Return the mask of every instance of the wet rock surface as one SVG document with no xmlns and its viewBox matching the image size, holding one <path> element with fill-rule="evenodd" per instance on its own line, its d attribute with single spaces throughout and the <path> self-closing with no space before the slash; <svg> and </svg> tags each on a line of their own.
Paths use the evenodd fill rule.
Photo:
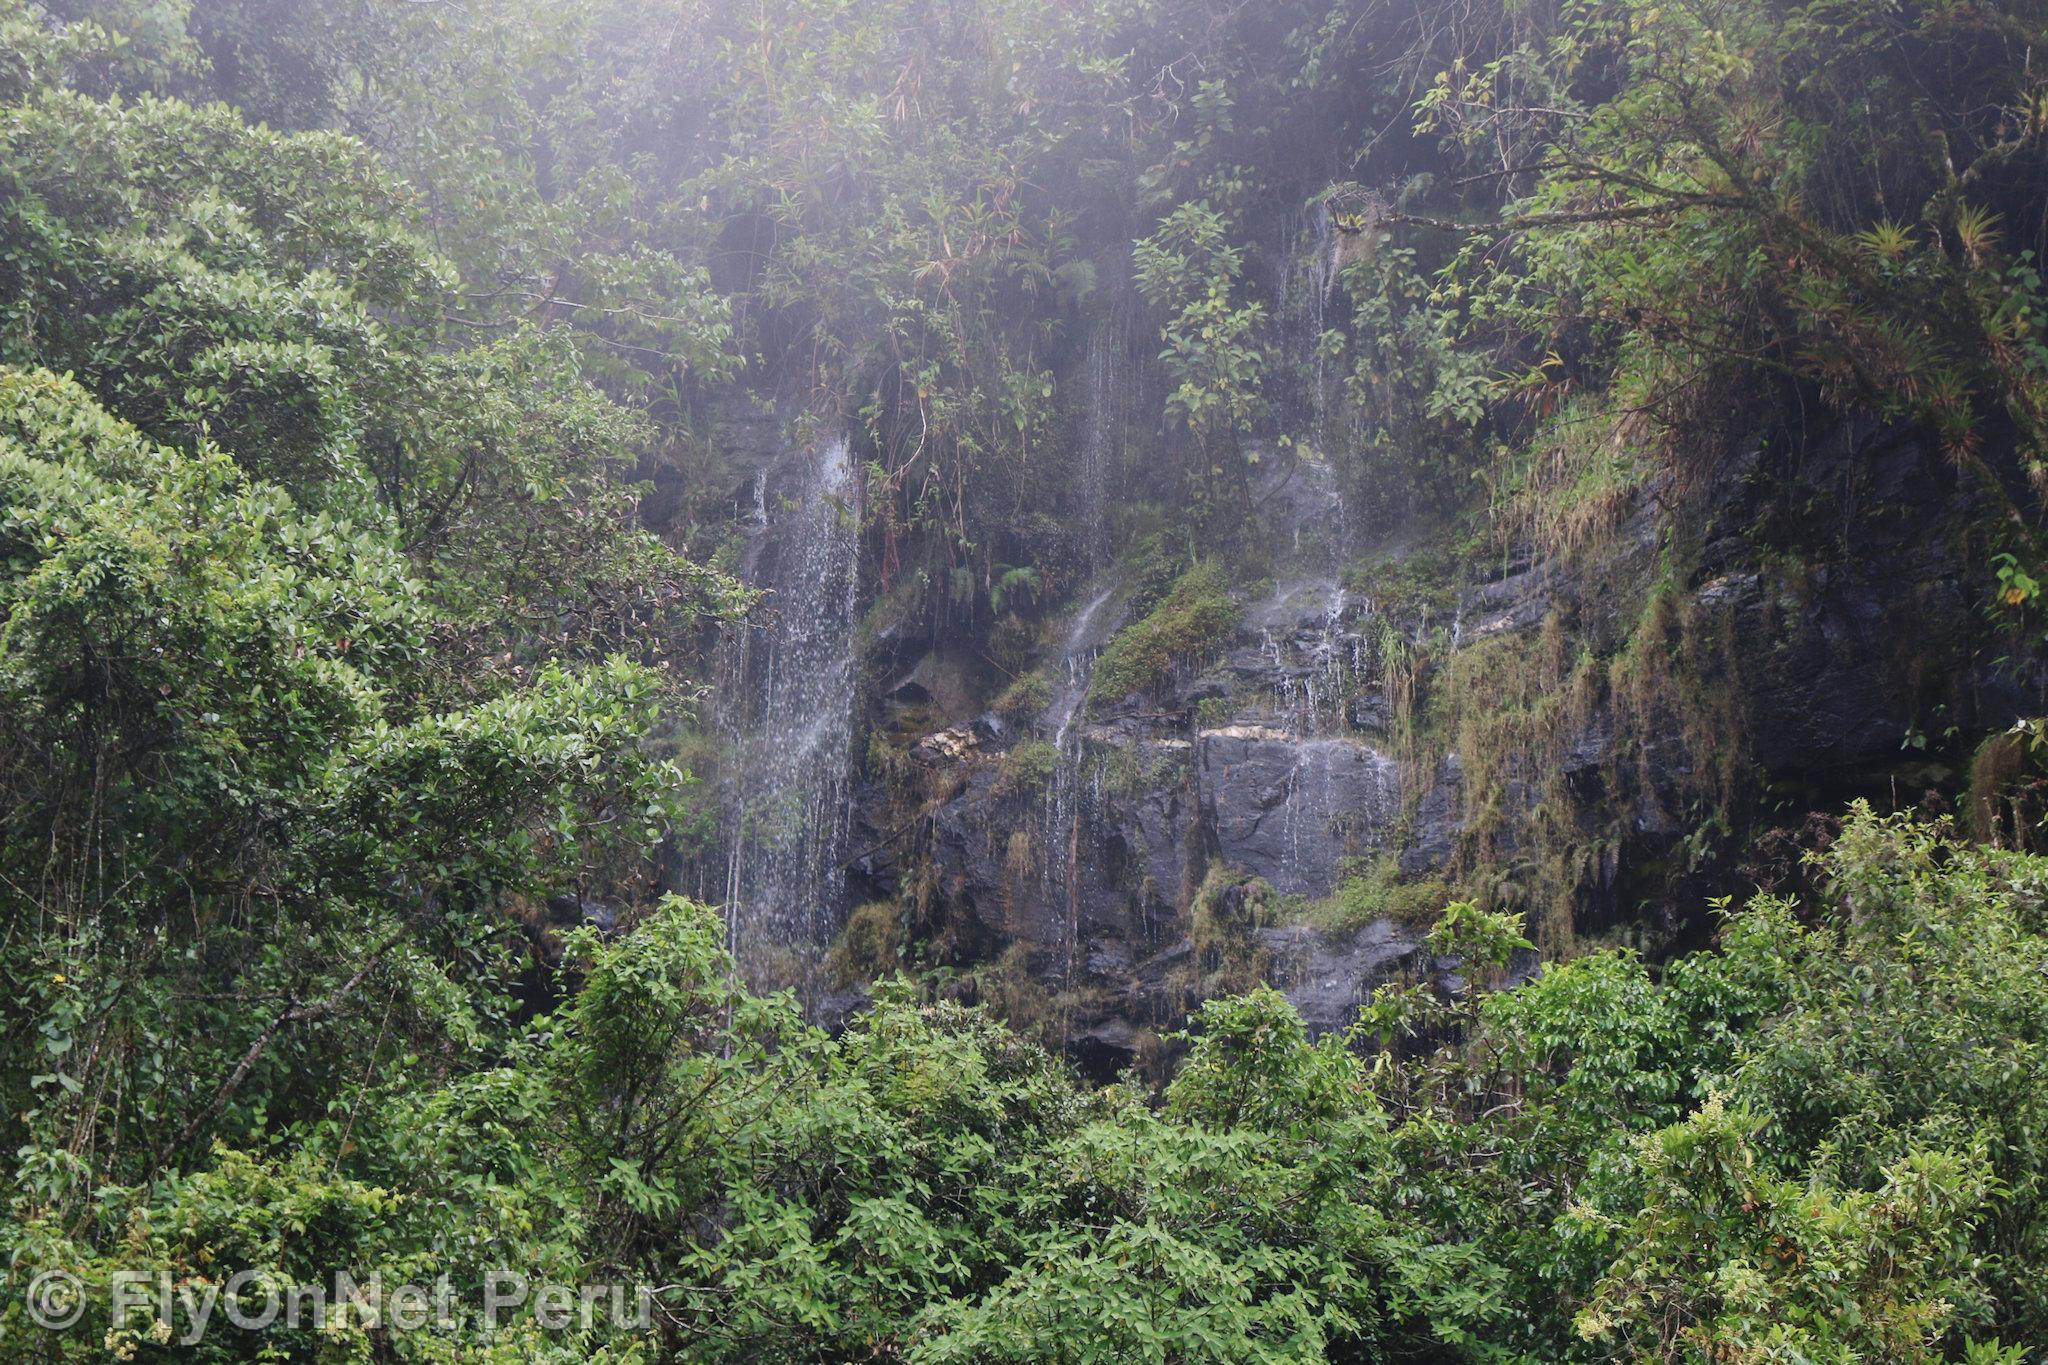
<svg viewBox="0 0 2048 1365">
<path fill-rule="evenodd" d="M 1270 960 L 1269 980 L 1287 995 L 1312 1030 L 1318 1033 L 1350 1027 L 1376 986 L 1425 960 L 1416 932 L 1389 920 L 1378 920 L 1344 934 L 1325 934 L 1303 924 L 1257 930 L 1256 935 Z"/>
<path fill-rule="evenodd" d="M 1781 432 L 1734 445 L 1712 478 L 1683 490 L 1653 476 L 1623 509 L 1597 561 L 1504 555 L 1454 591 L 1455 611 L 1428 624 L 1455 652 L 1535 637 L 1553 622 L 1604 659 L 1641 627 L 1612 604 L 1616 581 L 1665 591 L 1689 635 L 1658 641 L 1690 687 L 1737 718 L 1712 752 L 1676 706 L 1620 703 L 1603 682 L 1534 759 L 1479 773 L 1453 745 L 1403 750 L 1376 649 L 1380 606 L 1347 589 L 1341 567 L 1360 556 L 1325 473 L 1306 464 L 1278 475 L 1259 532 L 1279 544 L 1268 584 L 1243 595 L 1241 625 L 1205 665 L 1143 703 L 1087 700 L 1086 672 L 1122 611 L 1107 579 L 1083 592 L 1046 662 L 1057 696 L 1036 722 L 957 726 L 919 741 L 917 759 L 945 777 L 916 837 L 897 840 L 858 869 L 878 894 L 894 895 L 921 877 L 952 915 L 971 918 L 985 954 L 1022 944 L 1032 977 L 1048 995 L 1082 999 L 1065 1037 L 1076 1060 L 1102 1075 L 1131 1060 L 1150 1031 L 1179 1026 L 1203 969 L 1190 916 L 1210 867 L 1261 879 L 1288 905 L 1328 896 L 1348 874 L 1386 860 L 1405 878 L 1460 877 L 1488 857 L 1504 879 L 1547 849 L 1578 870 L 1578 904 L 1565 912 L 1581 932 L 1682 922 L 1719 885 L 1695 854 L 1701 826 L 1745 820 L 1742 807 L 1702 807 L 1703 775 L 1727 765 L 1736 799 L 1792 781 L 1833 802 L 1895 778 L 1905 737 L 1933 721 L 1980 734 L 2040 708 L 2041 672 L 1993 631 L 1982 613 L 1988 552 L 1971 536 L 1985 509 L 1935 448 L 1898 429 L 1870 421 L 1799 439 Z M 1432 971 L 1411 928 L 1383 919 L 1334 937 L 1293 922 L 1253 930 L 1248 947 L 1316 1030 L 1343 1028 L 1380 982 Z M 1057 745 L 1059 769 L 1041 786 L 1005 791 L 1000 775 L 1005 750 L 1031 737 Z M 1543 846 L 1533 821 L 1569 828 L 1564 802 L 1611 819 L 1585 848 Z M 1480 808 L 1495 822 L 1481 840 L 1469 822 Z M 1693 565 L 1684 579 L 1666 584 L 1672 563 Z M 1706 530 L 1675 544 L 1678 523 Z"/>
<path fill-rule="evenodd" d="M 1400 814 L 1401 774 L 1394 759 L 1363 742 L 1347 738 L 1307 738 L 1263 727 L 1239 726 L 1201 732 L 1197 741 L 1200 798 L 1217 855 L 1231 868 L 1259 876 L 1283 894 L 1321 898 L 1336 889 L 1342 859 L 1378 852 Z"/>
</svg>

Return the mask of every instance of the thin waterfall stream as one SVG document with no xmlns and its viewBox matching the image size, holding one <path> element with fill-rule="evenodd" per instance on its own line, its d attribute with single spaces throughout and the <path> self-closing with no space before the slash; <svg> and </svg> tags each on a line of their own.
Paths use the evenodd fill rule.
<svg viewBox="0 0 2048 1365">
<path fill-rule="evenodd" d="M 1111 512 L 1123 470 L 1124 444 L 1135 403 L 1131 353 L 1134 324 L 1131 309 L 1114 305 L 1089 331 L 1082 371 L 1085 400 L 1078 439 L 1079 463 L 1079 514 L 1076 539 L 1090 568 L 1099 569 L 1113 556 Z"/>
<path fill-rule="evenodd" d="M 1086 734 L 1074 724 L 1086 705 L 1096 659 L 1114 623 L 1114 613 L 1104 613 L 1117 589 L 1114 584 L 1101 590 L 1076 613 L 1066 635 L 1058 664 L 1057 692 L 1044 720 L 1057 752 L 1057 765 L 1046 792 L 1044 835 L 1043 883 L 1047 900 L 1064 914 L 1065 977 L 1072 980 L 1080 914 L 1082 837 L 1088 827 L 1087 808 L 1093 800 L 1082 779 Z"/>
</svg>

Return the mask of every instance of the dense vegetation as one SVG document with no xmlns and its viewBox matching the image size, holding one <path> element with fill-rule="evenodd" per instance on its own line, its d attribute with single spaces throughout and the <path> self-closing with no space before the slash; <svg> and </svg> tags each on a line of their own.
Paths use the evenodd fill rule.
<svg viewBox="0 0 2048 1365">
<path fill-rule="evenodd" d="M 0 0 L 0 1153 L 0 1350 L 13 1359 L 812 1361 L 2027 1361 L 2048 1337 L 2048 880 L 2036 810 L 1987 785 L 1975 843 L 1951 824 L 1853 808 L 1781 894 L 1716 904 L 1709 948 L 1662 962 L 1612 947 L 1525 972 L 1544 907 L 1475 893 L 1425 917 L 1439 976 L 1382 990 L 1352 1031 L 1315 1038 L 1271 989 L 1208 1002 L 1189 1023 L 1177 1074 L 1097 1089 L 934 973 L 885 981 L 842 1033 L 737 983 L 717 910 L 662 893 L 704 812 L 685 767 L 713 638 L 751 606 L 734 576 L 733 476 L 711 415 L 739 391 L 857 433 L 864 557 L 891 612 L 1007 658 L 1094 565 L 1080 529 L 1110 516 L 1142 609 L 1103 657 L 1096 700 L 1145 694 L 1236 622 L 1258 461 L 1308 445 L 1384 521 L 1442 519 L 1463 552 L 1577 553 L 1645 488 L 1682 511 L 1699 450 L 1757 392 L 1928 430 L 1986 505 L 1979 587 L 2016 653 L 2040 637 L 2048 454 L 2048 7 L 2030 0 L 747 0 L 296 4 L 273 0 Z M 1626 586 L 1637 633 L 1506 681 L 1497 656 L 1462 664 L 1489 703 L 1448 718 L 1477 788 L 1583 679 L 1712 722 L 1675 674 L 1697 647 L 1659 583 Z M 181 1283 L 453 1280 L 454 1326 L 407 1332 L 375 1314 L 267 1334 L 109 1316 L 115 1274 L 144 1268 Z M 1153 452 L 1104 511 L 1076 475 L 1073 382 L 1084 325 L 1122 314 L 1159 345 L 1137 391 Z M 488 1333 L 477 1310 L 491 1270 L 657 1289 L 650 1322 L 552 1328 L 529 1306 Z M 1334 237 L 1329 311 L 1304 350 L 1262 303 L 1264 281 L 1318 228 Z M 22 1296 L 48 1270 L 76 1276 L 88 1306 L 75 1330 L 38 1329 Z M 2039 725 L 1999 742 L 2006 779 L 2039 775 Z M 1008 782 L 1042 784 L 1057 753 L 1014 747 Z M 1389 645 L 1411 688 L 1434 663 L 1422 637 Z M 1012 704 L 1042 708 L 1048 685 L 1027 673 Z"/>
</svg>

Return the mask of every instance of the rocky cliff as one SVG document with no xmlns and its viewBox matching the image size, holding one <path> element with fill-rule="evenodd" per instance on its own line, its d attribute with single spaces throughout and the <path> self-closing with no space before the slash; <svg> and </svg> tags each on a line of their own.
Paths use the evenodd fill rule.
<svg viewBox="0 0 2048 1365">
<path fill-rule="evenodd" d="M 1278 984 L 1316 1028 L 1343 1026 L 1383 980 L 1456 969 L 1424 955 L 1421 930 L 1451 894 L 1523 908 L 1547 952 L 1619 936 L 1659 950 L 1702 929 L 1707 896 L 1744 888 L 1732 849 L 1855 794 L 1940 803 L 1957 788 L 1972 744 L 2039 706 L 2041 664 L 1982 610 L 1990 500 L 1913 430 L 1869 419 L 1795 430 L 1767 414 L 1724 436 L 1706 478 L 1649 477 L 1605 508 L 1603 531 L 1569 547 L 1478 537 L 1454 520 L 1423 533 L 1357 524 L 1328 465 L 1295 451 L 1263 458 L 1257 520 L 1212 553 L 1244 565 L 1228 589 L 1235 619 L 1145 694 L 1116 696 L 1090 684 L 1096 658 L 1147 606 L 1130 563 L 1111 563 L 1050 612 L 1018 676 L 1045 680 L 1035 693 L 949 641 L 879 629 L 869 639 L 869 753 L 848 847 L 860 923 L 841 955 L 853 978 L 892 959 L 943 962 L 974 992 L 1055 1032 L 1090 1070 L 1106 1073 L 1139 1058 L 1202 997 L 1261 978 Z"/>
</svg>

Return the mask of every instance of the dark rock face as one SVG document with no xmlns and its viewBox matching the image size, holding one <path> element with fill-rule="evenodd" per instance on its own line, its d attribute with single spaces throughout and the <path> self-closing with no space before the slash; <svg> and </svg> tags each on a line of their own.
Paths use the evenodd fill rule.
<svg viewBox="0 0 2048 1365">
<path fill-rule="evenodd" d="M 1126 894 L 1134 894 L 1141 916 L 1148 925 L 1165 916 L 1177 916 L 1185 907 L 1187 894 L 1199 881 L 1210 842 L 1200 820 L 1200 804 L 1188 773 L 1191 751 L 1188 741 L 1170 738 L 1140 742 L 1136 751 L 1144 763 L 1140 784 L 1105 803 L 1099 836 L 1119 853 L 1116 864 L 1126 871 Z M 1129 876 L 1137 877 L 1137 885 L 1130 886 Z"/>
<path fill-rule="evenodd" d="M 752 520 L 754 472 L 773 466 L 786 451 L 786 414 L 760 406 L 738 393 L 710 403 L 707 414 L 708 443 L 720 456 L 722 468 L 730 473 L 730 483 L 723 483 L 733 519 L 745 526 Z M 648 493 L 640 501 L 639 514 L 643 524 L 660 535 L 669 533 L 691 499 L 683 470 L 649 456 L 634 470 L 635 479 L 648 485 Z"/>
<path fill-rule="evenodd" d="M 1193 939 L 1195 894 L 1212 866 L 1262 880 L 1288 905 L 1330 895 L 1350 869 L 1390 858 L 1402 877 L 1521 883 L 1538 857 L 1573 870 L 1567 921 L 1586 933 L 1642 922 L 1671 933 L 1722 887 L 1702 828 L 1740 838 L 1751 794 L 1795 782 L 1819 805 L 1896 780 L 1907 734 L 1955 728 L 1954 750 L 2043 706 L 2042 669 L 1986 618 L 1988 504 L 1927 441 L 1896 427 L 1864 421 L 1796 441 L 1784 433 L 1732 444 L 1719 466 L 1681 486 L 1661 474 L 1637 492 L 1594 557 L 1511 557 L 1459 592 L 1450 655 L 1557 631 L 1599 667 L 1540 750 L 1475 762 L 1448 744 L 1403 748 L 1374 640 L 1386 625 L 1421 633 L 1345 590 L 1339 568 L 1357 557 L 1327 483 L 1306 466 L 1279 473 L 1259 534 L 1275 546 L 1272 584 L 1243 604 L 1242 624 L 1206 667 L 1143 702 L 1082 704 L 1088 662 L 1118 614 L 1113 587 L 1081 594 L 1088 606 L 1046 667 L 1065 681 L 1059 701 L 1041 721 L 956 725 L 918 749 L 946 794 L 922 817 L 918 835 L 895 840 L 855 870 L 886 895 L 923 876 L 950 915 L 972 920 L 983 961 L 1021 945 L 1034 982 L 1073 1004 L 1065 1036 L 1075 1059 L 1102 1075 L 1138 1056 L 1148 1031 L 1180 1026 L 1207 969 Z M 1243 948 L 1318 1031 L 1345 1027 L 1381 981 L 1437 972 L 1411 929 L 1384 919 L 1332 938 L 1296 922 L 1248 930 Z M 1060 771 L 1041 787 L 1005 788 L 1002 753 L 1032 737 L 1058 744 Z M 1629 641 L 1668 675 L 1665 696 L 1624 698 L 1607 678 Z M 929 665 L 908 659 L 889 678 L 938 699 Z M 1482 808 L 1494 823 L 1480 839 L 1466 821 Z M 1644 601 L 1665 592 L 1665 617 L 1650 618 Z M 1706 777 L 1734 774 L 1722 798 Z"/>
<path fill-rule="evenodd" d="M 1132 1060 L 1148 1032 L 1180 1027 L 1206 970 L 1191 936 L 1190 907 L 1212 864 L 1262 880 L 1278 895 L 1309 900 L 1332 893 L 1348 860 L 1393 851 L 1403 802 L 1401 766 L 1376 741 L 1388 719 L 1367 700 L 1367 652 L 1359 630 L 1370 610 L 1343 590 L 1337 572 L 1349 555 L 1328 470 L 1302 464 L 1276 469 L 1267 501 L 1267 534 L 1285 547 L 1275 560 L 1275 586 L 1245 608 L 1242 623 L 1205 670 L 1183 677 L 1162 696 L 1116 705 L 1085 701 L 1091 660 L 1122 617 L 1113 586 L 1083 593 L 1045 670 L 1057 680 L 1053 700 L 1037 723 L 957 727 L 918 743 L 915 758 L 943 776 L 919 839 L 899 841 L 856 869 L 874 887 L 894 893 L 916 873 L 937 890 L 949 919 L 970 918 L 989 957 L 1022 948 L 1034 981 L 1049 994 L 1078 1001 L 1067 1027 L 1068 1049 L 1087 1070 L 1105 1075 Z M 1344 1027 L 1376 986 L 1414 958 L 1413 934 L 1382 923 L 1328 940 L 1301 924 L 1249 931 L 1239 951 L 1260 961 L 1318 1029 Z M 1016 788 L 1004 778 L 1004 752 L 1033 739 L 1057 749 L 1058 770 L 1041 784 Z M 921 665 L 894 673 L 898 689 L 925 684 Z M 880 843 L 888 822 L 879 805 L 867 822 Z"/>
<path fill-rule="evenodd" d="M 1312 1030 L 1318 1033 L 1342 1029 L 1352 1024 L 1378 984 L 1417 964 L 1424 956 L 1416 934 L 1392 921 L 1380 919 L 1344 935 L 1324 935 L 1302 924 L 1258 930 L 1257 937 L 1270 956 L 1269 980 L 1287 995 Z"/>
<path fill-rule="evenodd" d="M 1524 568 L 1494 581 L 1478 585 L 1464 596 L 1460 616 L 1466 624 L 1461 632 L 1461 643 L 1472 644 L 1500 635 L 1516 633 L 1539 626 L 1551 610 L 1553 574 L 1545 570 Z"/>
<path fill-rule="evenodd" d="M 1461 830 L 1460 817 L 1464 796 L 1462 763 L 1455 753 L 1448 753 L 1440 761 L 1430 785 L 1417 806 L 1411 842 L 1400 852 L 1400 863 L 1404 872 L 1412 876 L 1442 871 L 1451 864 Z"/>
<path fill-rule="evenodd" d="M 1747 446 L 1730 460 L 1715 491 L 1726 503 L 1715 524 L 1727 530 L 1703 547 L 1696 596 L 1727 613 L 1751 721 L 1749 752 L 1765 770 L 1827 777 L 1895 766 L 1909 730 L 1952 726 L 1971 733 L 2000 727 L 2041 707 L 2041 666 L 1999 635 L 1985 614 L 1992 550 L 1985 530 L 1999 515 L 1988 493 L 1964 479 L 1930 440 L 1908 427 L 1865 419 L 1841 423 L 1804 446 L 1784 437 Z M 1785 514 L 1787 503 L 1810 510 L 1798 519 Z"/>
<path fill-rule="evenodd" d="M 1319 897 L 1334 891 L 1342 858 L 1377 851 L 1401 811 L 1401 772 L 1395 760 L 1367 744 L 1347 738 L 1304 738 L 1272 729 L 1239 726 L 1201 732 L 1197 742 L 1201 799 L 1218 854 L 1229 867 L 1261 877 L 1283 894 Z"/>
</svg>

